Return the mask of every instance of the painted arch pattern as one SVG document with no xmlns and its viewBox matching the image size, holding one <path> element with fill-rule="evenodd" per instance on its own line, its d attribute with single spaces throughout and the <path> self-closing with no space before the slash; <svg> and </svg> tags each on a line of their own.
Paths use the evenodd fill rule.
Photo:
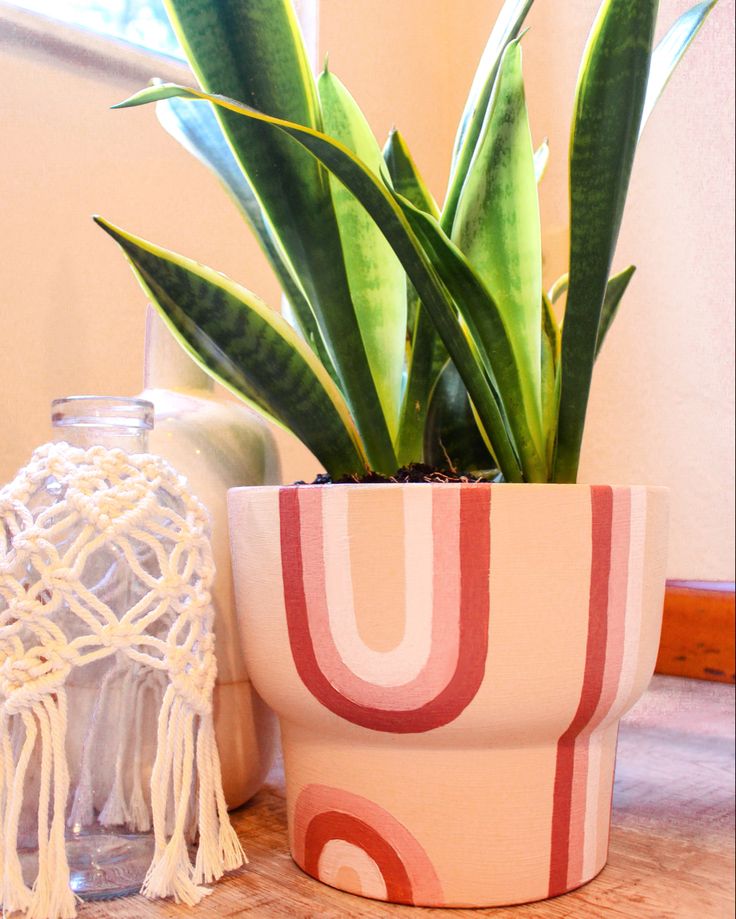
<svg viewBox="0 0 736 919">
<path fill-rule="evenodd" d="M 284 488 L 280 494 L 282 568 L 288 630 L 293 658 L 302 681 L 323 705 L 348 721 L 374 730 L 395 733 L 426 732 L 453 721 L 473 699 L 484 677 L 488 643 L 490 540 L 490 488 L 474 495 L 470 485 L 457 489 L 418 488 L 393 490 L 380 505 L 380 519 L 371 522 L 363 490 L 344 489 L 330 495 L 329 514 L 324 511 L 324 488 Z M 393 623 L 395 635 L 376 636 L 376 620 L 388 619 L 384 605 L 404 614 Z M 365 637 L 366 623 L 374 629 L 368 641 Z"/>
<path fill-rule="evenodd" d="M 387 537 L 380 551 L 399 561 L 390 572 L 379 564 L 379 549 L 371 545 L 369 520 L 361 533 L 351 527 L 352 499 L 343 489 L 343 505 L 333 512 L 336 492 L 331 495 L 329 517 L 323 506 L 324 489 L 283 489 L 279 496 L 281 555 L 290 649 L 298 674 L 313 696 L 339 717 L 372 730 L 397 733 L 427 732 L 456 720 L 494 673 L 486 672 L 486 660 L 494 632 L 492 540 L 504 538 L 493 530 L 492 488 L 486 488 L 483 502 L 469 485 L 460 489 L 398 489 L 390 509 L 383 503 L 381 524 Z M 584 575 L 587 605 L 579 622 L 587 651 L 575 709 L 545 763 L 554 800 L 544 830 L 549 859 L 533 886 L 537 896 L 556 896 L 589 880 L 606 861 L 617 719 L 630 702 L 642 677 L 640 639 L 645 615 L 648 499 L 645 488 L 590 487 L 590 568 Z M 425 852 L 434 851 L 417 827 L 402 822 L 383 807 L 380 785 L 367 798 L 322 785 L 305 787 L 297 797 L 293 840 L 295 859 L 309 873 L 334 886 L 379 899 L 424 905 L 453 905 L 452 880 L 439 863 L 433 867 Z M 368 596 L 377 596 L 404 598 L 403 625 L 381 632 L 369 621 Z M 417 545 L 405 539 L 407 516 L 423 518 L 426 541 Z"/>
<path fill-rule="evenodd" d="M 304 787 L 296 802 L 293 823 L 294 842 L 293 851 L 295 860 L 307 873 L 332 886 L 375 899 L 407 904 L 443 902 L 442 889 L 434 868 L 422 847 L 407 829 L 386 811 L 366 798 L 338 789 L 315 784 Z"/>
</svg>

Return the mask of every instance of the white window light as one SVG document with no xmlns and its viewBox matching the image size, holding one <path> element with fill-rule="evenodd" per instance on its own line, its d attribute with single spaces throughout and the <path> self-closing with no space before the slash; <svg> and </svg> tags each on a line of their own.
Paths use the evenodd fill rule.
<svg viewBox="0 0 736 919">
<path fill-rule="evenodd" d="M 37 13 L 50 19 L 64 22 L 92 32 L 122 40 L 143 48 L 180 59 L 184 57 L 164 10 L 163 0 L 11 0 L 11 5 Z"/>
</svg>

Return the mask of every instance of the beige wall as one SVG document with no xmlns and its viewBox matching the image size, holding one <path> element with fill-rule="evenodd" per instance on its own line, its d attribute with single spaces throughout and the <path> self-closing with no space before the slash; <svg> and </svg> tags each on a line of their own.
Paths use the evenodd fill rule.
<svg viewBox="0 0 736 919">
<path fill-rule="evenodd" d="M 146 68 L 82 68 L 8 38 L 8 25 L 0 19 L 3 145 L 0 184 L 3 288 L 0 315 L 0 480 L 6 480 L 47 432 L 48 402 L 53 396 L 73 392 L 132 393 L 140 389 L 144 301 L 115 245 L 93 226 L 88 216 L 96 211 L 132 230 L 221 269 L 277 305 L 279 294 L 255 246 L 213 179 L 161 132 L 150 109 L 110 113 L 107 106 L 146 82 Z M 637 263 L 640 270 L 601 360 L 594 389 L 582 471 L 584 479 L 667 484 L 673 489 L 672 577 L 733 578 L 733 402 L 731 384 L 733 361 L 733 189 L 732 0 L 722 0 L 695 49 L 673 81 L 648 130 L 638 165 L 617 264 Z M 442 197 L 455 125 L 478 58 L 500 2 L 479 0 L 321 0 L 321 52 L 329 50 L 331 66 L 357 96 L 381 140 L 394 123 L 402 130 L 437 197 Z M 548 277 L 564 270 L 566 203 L 565 159 L 570 106 L 578 58 L 597 0 L 571 0 L 563 4 L 537 3 L 525 43 L 527 78 L 536 140 L 549 134 L 554 158 L 543 188 Z M 290 438 L 282 437 L 285 479 L 313 475 L 315 461 Z M 662 15 L 666 21 L 687 5 L 679 0 L 662 0 Z"/>
<path fill-rule="evenodd" d="M 346 84 L 360 104 L 382 146 L 393 125 L 403 134 L 431 190 L 440 201 L 444 193 L 456 127 L 476 66 L 500 3 L 487 0 L 359 0 L 353 3 L 342 0 L 320 0 L 320 58 L 329 53 L 330 67 Z"/>
<path fill-rule="evenodd" d="M 248 286 L 277 307 L 280 293 L 253 239 L 213 177 L 162 131 L 151 107 L 111 112 L 109 106 L 142 87 L 153 74 L 186 81 L 187 74 L 144 54 L 111 52 L 105 43 L 87 38 L 79 55 L 88 65 L 67 60 L 66 27 L 52 28 L 53 50 L 45 49 L 27 27 L 34 19 L 0 7 L 0 63 L 2 144 L 0 148 L 0 238 L 2 257 L 2 286 L 0 310 L 0 481 L 6 481 L 48 433 L 49 402 L 53 397 L 75 393 L 133 394 L 141 389 L 145 300 L 117 246 L 90 221 L 95 212 L 143 236 L 218 268 Z M 279 440 L 288 446 L 284 472 L 295 479 L 305 466 L 317 467 L 309 454 L 292 438 L 279 432 Z M 109 56 L 102 69 L 96 64 L 99 50 Z"/>
</svg>

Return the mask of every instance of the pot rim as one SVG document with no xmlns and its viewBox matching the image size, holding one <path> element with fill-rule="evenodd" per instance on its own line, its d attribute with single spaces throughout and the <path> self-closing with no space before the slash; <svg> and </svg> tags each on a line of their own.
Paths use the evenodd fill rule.
<svg viewBox="0 0 736 919">
<path fill-rule="evenodd" d="M 671 490 L 668 486 L 630 484 L 620 485 L 609 483 L 600 484 L 592 483 L 577 483 L 573 484 L 557 483 L 507 483 L 477 482 L 467 483 L 451 481 L 447 482 L 360 482 L 295 485 L 246 485 L 229 488 L 226 494 L 235 497 L 255 491 L 264 492 L 279 492 L 283 490 L 306 489 L 330 489 L 370 490 L 375 491 L 399 488 L 457 488 L 470 485 L 474 488 L 484 489 L 543 490 L 588 490 L 592 488 L 609 487 L 617 489 L 644 489 L 650 493 L 669 494 Z"/>
</svg>

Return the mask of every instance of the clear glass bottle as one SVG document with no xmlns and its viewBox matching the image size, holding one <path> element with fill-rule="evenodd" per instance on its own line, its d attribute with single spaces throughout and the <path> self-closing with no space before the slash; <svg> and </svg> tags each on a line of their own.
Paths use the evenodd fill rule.
<svg viewBox="0 0 736 919">
<path fill-rule="evenodd" d="M 83 899 L 102 899 L 134 893 L 140 889 L 153 855 L 150 809 L 150 775 L 156 748 L 156 721 L 166 679 L 118 651 L 111 655 L 71 670 L 65 685 L 68 705 L 66 752 L 70 775 L 70 786 L 66 815 L 66 850 L 72 890 Z M 80 396 L 55 400 L 52 404 L 53 439 L 86 449 L 98 445 L 132 454 L 147 452 L 148 433 L 153 427 L 153 404 L 139 399 Z M 91 554 L 80 575 L 85 589 L 105 603 L 120 618 L 145 592 L 120 548 L 113 543 Z M 38 798 L 35 788 L 29 788 L 21 817 L 18 840 L 25 881 L 30 886 L 36 875 L 38 863 Z M 85 624 L 63 605 L 53 617 L 69 639 L 85 633 Z M 50 476 L 43 491 L 35 495 L 34 513 L 58 500 L 64 486 Z M 80 533 L 68 530 L 55 547 L 60 554 L 70 547 Z M 31 781 L 40 773 L 40 762 L 27 770 Z M 32 584 L 37 573 L 30 569 L 26 576 Z M 138 560 L 144 568 L 149 562 L 141 555 Z"/>
</svg>

